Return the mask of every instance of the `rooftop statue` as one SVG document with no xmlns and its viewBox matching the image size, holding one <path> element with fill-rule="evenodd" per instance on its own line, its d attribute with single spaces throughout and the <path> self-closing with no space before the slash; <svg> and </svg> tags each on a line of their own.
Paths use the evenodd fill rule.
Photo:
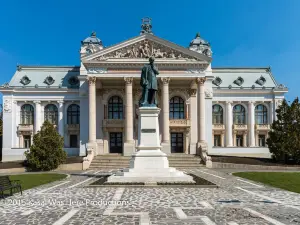
<svg viewBox="0 0 300 225">
<path fill-rule="evenodd" d="M 160 74 L 159 73 L 157 68 L 155 67 L 154 62 L 155 58 L 151 56 L 149 59 L 149 64 L 144 65 L 142 69 L 141 75 L 140 84 L 142 88 L 142 97 L 140 103 L 140 107 L 155 107 L 157 106 L 156 93 L 158 88 L 156 75 Z"/>
</svg>

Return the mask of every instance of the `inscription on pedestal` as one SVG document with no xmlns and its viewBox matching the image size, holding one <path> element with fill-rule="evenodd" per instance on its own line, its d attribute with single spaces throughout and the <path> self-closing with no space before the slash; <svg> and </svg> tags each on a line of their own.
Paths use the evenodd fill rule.
<svg viewBox="0 0 300 225">
<path fill-rule="evenodd" d="M 141 129 L 141 132 L 144 133 L 156 133 L 156 129 Z"/>
</svg>

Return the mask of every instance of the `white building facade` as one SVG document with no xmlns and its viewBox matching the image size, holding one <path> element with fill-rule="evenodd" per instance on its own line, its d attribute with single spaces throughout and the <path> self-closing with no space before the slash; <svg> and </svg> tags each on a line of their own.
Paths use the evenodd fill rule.
<svg viewBox="0 0 300 225">
<path fill-rule="evenodd" d="M 140 79 L 141 69 L 148 61 L 148 56 L 153 56 L 160 73 L 157 77 L 159 82 L 158 99 L 158 106 L 161 110 L 160 117 L 160 138 L 163 151 L 168 154 L 177 153 L 219 155 L 270 158 L 266 142 L 271 123 L 276 117 L 275 110 L 282 101 L 287 90 L 286 86 L 277 84 L 269 68 L 213 68 L 211 46 L 197 34 L 188 47 L 182 47 L 152 34 L 150 23 L 144 22 L 140 35 L 109 47 L 104 48 L 101 41 L 94 33 L 82 42 L 80 51 L 81 65 L 72 67 L 50 66 L 18 66 L 16 71 L 10 82 L 1 86 L 0 90 L 3 94 L 3 138 L 2 161 L 25 160 L 24 153 L 32 143 L 33 135 L 38 132 L 44 121 L 48 120 L 56 126 L 58 131 L 64 138 L 65 151 L 71 156 L 86 156 L 92 151 L 93 155 L 114 154 L 132 155 L 137 143 L 138 119 L 137 112 L 141 96 Z"/>
</svg>

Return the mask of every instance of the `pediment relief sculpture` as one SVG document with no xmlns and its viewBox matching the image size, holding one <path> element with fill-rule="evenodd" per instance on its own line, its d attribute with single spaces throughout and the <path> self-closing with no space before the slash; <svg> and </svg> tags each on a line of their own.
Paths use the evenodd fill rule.
<svg viewBox="0 0 300 225">
<path fill-rule="evenodd" d="M 152 56 L 152 57 L 166 59 L 183 59 L 196 61 L 197 59 L 194 57 L 187 55 L 184 54 L 173 49 L 158 43 L 151 41 L 147 40 L 143 40 L 143 41 L 125 47 L 103 55 L 94 59 L 95 60 L 100 61 L 104 61 L 111 58 L 144 58 L 146 59 Z"/>
</svg>

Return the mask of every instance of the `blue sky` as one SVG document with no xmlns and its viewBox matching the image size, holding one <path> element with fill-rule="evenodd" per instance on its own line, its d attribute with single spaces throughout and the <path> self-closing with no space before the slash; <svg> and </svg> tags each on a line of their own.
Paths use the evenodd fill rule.
<svg viewBox="0 0 300 225">
<path fill-rule="evenodd" d="M 80 41 L 90 35 L 91 31 L 96 31 L 98 36 L 103 42 L 106 47 L 139 34 L 140 30 L 141 18 L 147 16 L 152 18 L 153 34 L 186 47 L 198 31 L 204 39 L 211 43 L 213 52 L 213 66 L 260 67 L 271 66 L 274 75 L 278 83 L 283 83 L 290 89 L 287 98 L 291 100 L 299 94 L 298 87 L 300 80 L 297 66 L 300 58 L 300 0 L 239 0 L 185 1 L 173 0 L 129 1 L 119 0 L 95 1 L 57 0 L 47 1 L 27 0 L 29 1 L 11 0 L 2 3 L 0 9 L 0 83 L 8 82 L 14 73 L 18 64 L 43 65 L 79 65 L 79 55 Z"/>
</svg>

